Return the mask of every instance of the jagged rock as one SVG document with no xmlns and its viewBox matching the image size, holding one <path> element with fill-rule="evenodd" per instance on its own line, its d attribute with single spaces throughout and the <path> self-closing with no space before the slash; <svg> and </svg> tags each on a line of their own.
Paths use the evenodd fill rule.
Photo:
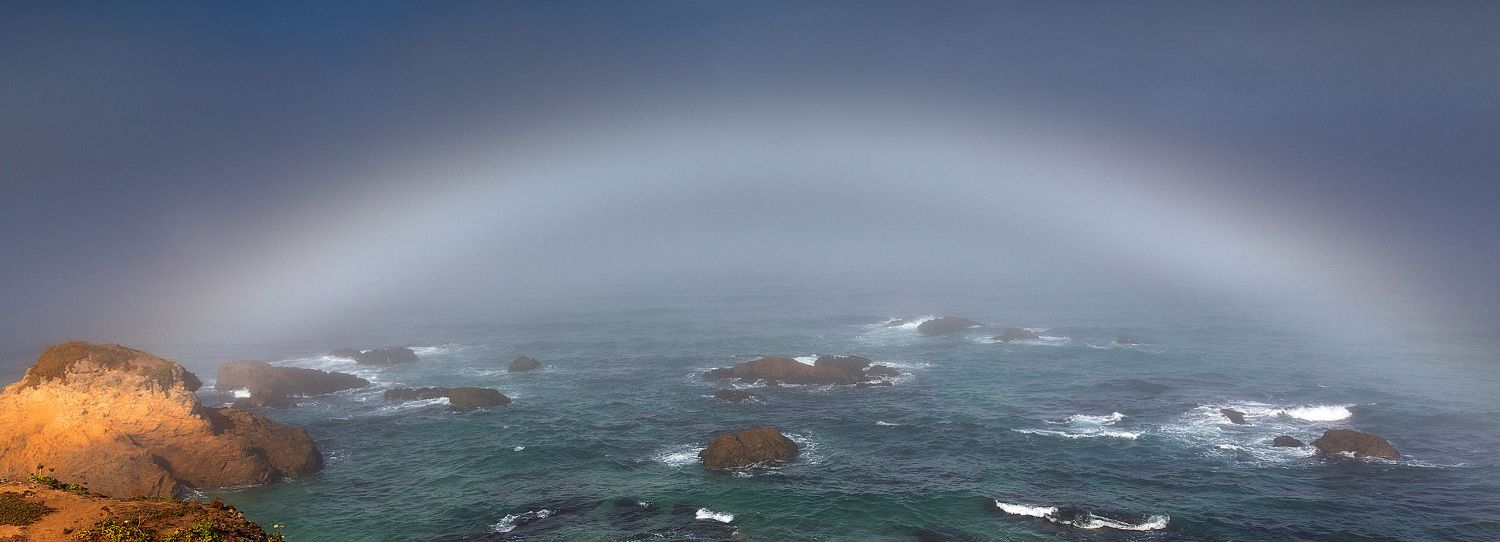
<svg viewBox="0 0 1500 542">
<path fill-rule="evenodd" d="M 1223 408 L 1219 411 L 1234 424 L 1246 424 L 1244 413 L 1230 408 Z"/>
<path fill-rule="evenodd" d="M 293 397 L 319 395 L 368 386 L 367 380 L 351 374 L 304 368 L 273 366 L 265 362 L 253 361 L 239 361 L 222 364 L 218 367 L 214 388 L 220 390 L 248 389 L 253 397 L 258 396 L 266 397 L 268 401 Z"/>
<path fill-rule="evenodd" d="M 201 385 L 197 378 L 174 362 L 123 346 L 73 342 L 48 347 L 22 380 L 0 392 L 0 476 L 18 478 L 32 474 L 39 465 L 45 465 L 57 478 L 86 485 L 94 491 L 122 497 L 175 495 L 187 487 L 203 488 L 263 484 L 280 477 L 316 472 L 322 465 L 322 456 L 302 429 L 276 423 L 255 414 L 232 409 L 203 408 L 194 392 Z"/>
<path fill-rule="evenodd" d="M 13 526 L 0 517 L 0 540 L 9 541 L 48 542 L 109 540 L 114 541 L 170 541 L 271 542 L 281 539 L 263 531 L 261 526 L 246 519 L 242 512 L 217 500 L 208 503 L 161 499 L 118 499 L 91 493 L 70 490 L 60 484 L 13 480 L 0 482 L 0 497 L 16 496 L 31 504 L 42 507 L 43 513 L 24 526 Z"/>
<path fill-rule="evenodd" d="M 1303 442 L 1293 437 L 1285 435 L 1274 437 L 1272 444 L 1275 447 L 1300 447 L 1305 446 Z"/>
<path fill-rule="evenodd" d="M 836 368 L 842 372 L 852 375 L 863 375 L 865 368 L 872 364 L 871 360 L 862 356 L 852 355 L 820 355 L 815 359 L 814 366 L 819 367 L 830 366 Z"/>
<path fill-rule="evenodd" d="M 768 427 L 761 427 L 734 433 L 727 433 L 717 436 L 699 455 L 707 469 L 732 469 L 743 468 L 770 462 L 784 462 L 795 458 L 800 453 L 797 444 L 774 428 Z"/>
<path fill-rule="evenodd" d="M 714 398 L 729 402 L 740 402 L 751 399 L 760 399 L 759 395 L 748 391 L 727 389 L 720 389 L 715 391 Z"/>
<path fill-rule="evenodd" d="M 976 321 L 964 318 L 956 317 L 943 317 L 925 321 L 918 325 L 917 331 L 926 335 L 950 335 L 958 332 L 964 329 L 978 326 L 983 324 Z"/>
<path fill-rule="evenodd" d="M 1002 334 L 992 337 L 993 340 L 997 340 L 1003 342 L 1007 342 L 1027 340 L 1034 340 L 1038 339 L 1038 335 L 1030 330 L 1018 327 L 1010 327 L 1003 331 Z"/>
<path fill-rule="evenodd" d="M 508 372 L 520 372 L 531 371 L 541 369 L 541 364 L 537 361 L 524 355 L 516 358 L 508 367 Z"/>
<path fill-rule="evenodd" d="M 864 372 L 867 378 L 894 378 L 900 376 L 900 372 L 897 370 L 888 366 L 882 365 L 874 365 Z"/>
<path fill-rule="evenodd" d="M 421 388 L 397 388 L 385 391 L 383 396 L 388 400 L 406 401 L 445 398 L 449 398 L 449 409 L 459 411 L 468 411 L 491 406 L 502 406 L 510 404 L 511 400 L 496 390 L 487 388 L 465 387 L 452 388 L 436 387 L 425 387 Z"/>
<path fill-rule="evenodd" d="M 1397 451 L 1385 438 L 1375 435 L 1347 429 L 1329 429 L 1319 438 L 1311 443 L 1321 455 L 1345 453 L 1350 453 L 1357 457 L 1371 457 L 1387 459 L 1399 459 L 1400 455 Z"/>
</svg>

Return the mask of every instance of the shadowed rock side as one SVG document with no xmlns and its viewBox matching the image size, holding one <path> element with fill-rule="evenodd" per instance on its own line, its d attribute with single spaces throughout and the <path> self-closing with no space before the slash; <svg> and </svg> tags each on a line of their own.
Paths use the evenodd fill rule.
<svg viewBox="0 0 1500 542">
<path fill-rule="evenodd" d="M 22 380 L 0 392 L 0 476 L 20 478 L 34 473 L 38 465 L 45 465 L 58 478 L 85 485 L 97 492 L 122 497 L 177 495 L 185 486 L 202 488 L 262 484 L 279 477 L 312 473 L 322 467 L 322 456 L 302 429 L 280 424 L 245 411 L 203 408 L 194 392 L 199 380 L 175 362 L 122 346 L 74 342 L 50 346 Z"/>
<path fill-rule="evenodd" d="M 400 363 L 418 362 L 419 358 L 411 348 L 402 347 L 383 349 L 376 349 L 360 351 L 348 348 L 342 348 L 329 353 L 328 356 L 352 359 L 359 364 L 372 365 L 392 365 Z"/>
<path fill-rule="evenodd" d="M 1332 429 L 1325 431 L 1324 435 L 1312 442 L 1320 455 L 1349 453 L 1357 457 L 1371 457 L 1394 460 L 1400 458 L 1400 454 L 1385 438 L 1348 429 Z"/>
<path fill-rule="evenodd" d="M 1037 334 L 1029 330 L 1018 327 L 1010 327 L 1005 330 L 999 335 L 993 336 L 992 339 L 1003 342 L 1007 342 L 1027 340 L 1035 340 L 1039 338 Z"/>
<path fill-rule="evenodd" d="M 1300 447 L 1304 446 L 1304 443 L 1298 439 L 1287 435 L 1282 435 L 1274 438 L 1272 444 L 1275 447 Z"/>
<path fill-rule="evenodd" d="M 1244 413 L 1233 409 L 1223 408 L 1219 411 L 1234 424 L 1246 424 Z"/>
<path fill-rule="evenodd" d="M 874 378 L 889 378 L 892 373 L 899 374 L 888 367 L 876 366 L 867 371 L 872 361 L 867 358 L 852 356 L 819 356 L 811 366 L 791 358 L 779 356 L 769 356 L 738 364 L 732 367 L 712 369 L 703 375 L 709 380 L 737 379 L 748 382 L 762 381 L 775 384 L 846 385 L 861 383 Z M 879 367 L 879 371 L 872 370 Z"/>
<path fill-rule="evenodd" d="M 314 369 L 274 366 L 260 361 L 239 361 L 222 364 L 218 367 L 214 388 L 222 391 L 248 389 L 252 397 L 235 401 L 235 406 L 278 407 L 291 406 L 295 403 L 291 398 L 295 396 L 312 396 L 368 386 L 368 380 L 347 373 L 329 372 Z"/>
<path fill-rule="evenodd" d="M 537 361 L 524 355 L 516 358 L 508 367 L 508 372 L 522 372 L 538 370 L 543 366 Z"/>
<path fill-rule="evenodd" d="M 197 541 L 240 542 L 263 542 L 281 539 L 265 532 L 259 525 L 247 520 L 241 512 L 216 500 L 208 503 L 167 500 L 120 500 L 96 494 L 61 489 L 61 484 L 9 481 L 0 483 L 0 508 L 6 508 L 5 500 L 34 511 L 23 523 L 0 520 L 0 540 L 32 542 Z"/>
<path fill-rule="evenodd" d="M 925 321 L 917 326 L 917 331 L 925 335 L 948 335 L 956 333 L 965 329 L 980 326 L 982 323 L 965 318 L 955 317 L 943 317 Z"/>
<path fill-rule="evenodd" d="M 449 399 L 449 409 L 457 411 L 470 411 L 480 408 L 494 406 L 503 406 L 511 403 L 511 399 L 494 389 L 471 387 L 448 388 L 440 387 L 424 387 L 422 388 L 399 388 L 388 390 L 384 393 L 384 397 L 388 400 L 406 401 L 445 398 Z"/>
<path fill-rule="evenodd" d="M 727 433 L 717 436 L 699 455 L 706 468 L 717 470 L 743 468 L 773 462 L 783 462 L 796 458 L 800 452 L 797 444 L 774 428 L 768 427 L 760 427 L 736 433 Z"/>
</svg>

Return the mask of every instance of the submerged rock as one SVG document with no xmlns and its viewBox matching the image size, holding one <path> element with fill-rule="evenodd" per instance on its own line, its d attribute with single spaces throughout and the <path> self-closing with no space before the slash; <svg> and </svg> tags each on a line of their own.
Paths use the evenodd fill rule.
<svg viewBox="0 0 1500 542">
<path fill-rule="evenodd" d="M 449 402 L 449 409 L 457 411 L 469 411 L 484 407 L 509 405 L 512 400 L 496 390 L 487 388 L 467 387 L 448 388 L 444 387 L 423 387 L 421 388 L 396 388 L 384 392 L 384 399 L 402 401 L 425 400 L 441 398 L 447 398 Z"/>
<path fill-rule="evenodd" d="M 418 362 L 419 358 L 411 348 L 402 347 L 383 349 L 376 349 L 360 351 L 348 348 L 342 348 L 329 353 L 328 356 L 352 359 L 358 363 L 368 365 L 392 365 L 400 363 Z"/>
<path fill-rule="evenodd" d="M 1115 338 L 1114 343 L 1118 345 L 1127 346 L 1135 346 L 1144 344 L 1141 340 L 1133 336 L 1127 335 L 1120 335 Z"/>
<path fill-rule="evenodd" d="M 761 399 L 759 395 L 748 391 L 727 389 L 720 389 L 715 391 L 714 398 L 729 402 L 740 402 L 751 399 Z"/>
<path fill-rule="evenodd" d="M 1319 438 L 1311 442 L 1320 455 L 1350 453 L 1356 457 L 1371 457 L 1394 460 L 1400 458 L 1400 454 L 1385 438 L 1375 435 L 1347 429 L 1329 429 Z"/>
<path fill-rule="evenodd" d="M 1305 446 L 1303 442 L 1293 437 L 1285 435 L 1281 435 L 1274 438 L 1271 444 L 1275 447 L 1300 447 Z"/>
<path fill-rule="evenodd" d="M 991 337 L 995 340 L 1003 342 L 1008 342 L 1026 340 L 1035 340 L 1039 338 L 1037 334 L 1029 330 L 1018 327 L 1009 327 L 999 335 Z"/>
<path fill-rule="evenodd" d="M 982 325 L 981 323 L 970 319 L 957 317 L 943 317 L 925 321 L 918 325 L 917 331 L 926 335 L 948 335 L 956 333 L 965 329 Z"/>
<path fill-rule="evenodd" d="M 508 368 L 508 372 L 522 372 L 538 370 L 543 366 L 537 361 L 524 355 L 518 357 L 509 364 Z"/>
<path fill-rule="evenodd" d="M 1234 424 L 1246 424 L 1244 413 L 1230 408 L 1223 408 L 1219 411 Z"/>
<path fill-rule="evenodd" d="M 88 486 L 91 490 L 121 497 L 174 496 L 187 487 L 202 488 L 263 484 L 283 476 L 295 476 L 317 471 L 322 465 L 322 456 L 303 429 L 280 424 L 255 414 L 231 408 L 213 409 L 202 406 L 194 392 L 201 382 L 175 362 L 123 346 L 73 342 L 48 347 L 22 380 L 0 392 L 0 396 L 0 477 L 24 478 L 44 464 L 54 477 Z"/>
<path fill-rule="evenodd" d="M 797 457 L 800 451 L 797 444 L 774 428 L 768 427 L 761 427 L 734 433 L 727 433 L 717 436 L 699 455 L 706 468 L 715 470 L 743 468 L 766 463 L 788 461 Z"/>
<path fill-rule="evenodd" d="M 222 364 L 218 367 L 214 388 L 223 391 L 245 389 L 251 393 L 250 399 L 242 398 L 235 401 L 235 407 L 264 407 L 281 408 L 293 406 L 295 402 L 291 397 L 319 395 L 368 386 L 367 380 L 351 374 L 303 368 L 273 366 L 265 362 L 253 361 L 238 361 Z"/>
</svg>

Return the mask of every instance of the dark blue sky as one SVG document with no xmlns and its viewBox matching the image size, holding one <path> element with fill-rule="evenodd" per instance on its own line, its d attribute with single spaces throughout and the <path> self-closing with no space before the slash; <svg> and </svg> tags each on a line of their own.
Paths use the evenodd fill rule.
<svg viewBox="0 0 1500 542">
<path fill-rule="evenodd" d="M 347 174 L 386 164 L 395 156 L 428 156 L 478 140 L 528 138 L 566 119 L 660 109 L 678 100 L 732 109 L 811 95 L 881 96 L 886 103 L 955 104 L 978 115 L 1001 111 L 1047 111 L 1046 115 L 1258 174 L 1257 182 L 1229 187 L 1238 193 L 1298 207 L 1300 216 L 1365 251 L 1408 262 L 1400 280 L 1429 285 L 1433 294 L 1493 308 L 1500 287 L 1500 6 L 1490 2 L 1020 3 L 971 2 L 733 3 L 724 2 L 346 3 L 130 3 L 2 2 L 0 17 L 0 304 L 11 308 L 0 324 L 15 329 L 130 313 L 133 301 L 160 288 L 160 277 L 191 273 L 195 263 L 236 253 L 236 243 L 303 215 L 308 198 L 363 193 L 382 181 Z"/>
</svg>

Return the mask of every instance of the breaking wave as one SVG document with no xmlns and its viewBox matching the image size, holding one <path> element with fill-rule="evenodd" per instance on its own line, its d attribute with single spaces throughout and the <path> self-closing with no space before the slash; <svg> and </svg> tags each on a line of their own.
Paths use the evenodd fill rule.
<svg viewBox="0 0 1500 542">
<path fill-rule="evenodd" d="M 1104 528 L 1134 531 L 1147 531 L 1165 529 L 1169 523 L 1170 517 L 1166 515 L 1151 515 L 1136 523 L 1095 514 L 1088 510 L 1065 509 L 1053 506 L 1041 506 L 1007 503 L 995 499 L 995 506 L 1007 514 L 1045 519 L 1053 523 L 1072 526 L 1084 529 L 1095 529 Z"/>
<path fill-rule="evenodd" d="M 554 512 L 547 509 L 540 509 L 542 510 L 530 511 L 519 514 L 512 514 L 504 516 L 502 519 L 492 526 L 491 531 L 497 533 L 506 533 L 511 531 L 521 525 L 550 517 Z"/>
<path fill-rule="evenodd" d="M 732 513 L 724 512 L 716 512 L 706 508 L 698 508 L 695 513 L 695 519 L 700 520 L 711 520 L 726 523 L 732 522 L 735 517 Z"/>
</svg>

